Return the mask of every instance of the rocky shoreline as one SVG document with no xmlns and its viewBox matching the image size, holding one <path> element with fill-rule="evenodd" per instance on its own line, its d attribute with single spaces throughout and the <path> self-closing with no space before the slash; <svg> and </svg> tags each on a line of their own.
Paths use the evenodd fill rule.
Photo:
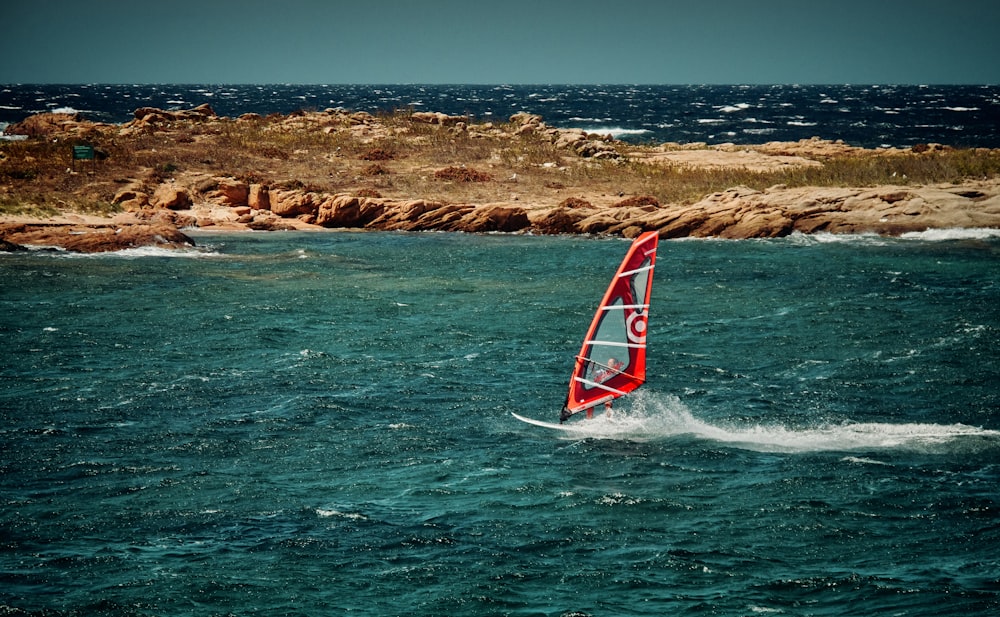
<svg viewBox="0 0 1000 617">
<path fill-rule="evenodd" d="M 103 193 L 116 210 L 106 215 L 57 214 L 0 214 L 0 250 L 15 250 L 18 245 L 57 246 L 74 251 L 95 252 L 151 245 L 170 247 L 193 245 L 183 229 L 280 231 L 334 229 L 620 235 L 628 238 L 653 229 L 663 237 L 769 238 L 802 232 L 898 234 L 936 228 L 1000 227 L 1000 178 L 993 176 L 930 185 L 826 186 L 789 186 L 779 183 L 763 189 L 737 185 L 682 203 L 665 203 L 651 194 L 613 190 L 614 168 L 637 164 L 674 170 L 735 169 L 768 172 L 821 166 L 838 157 L 869 155 L 873 152 L 821 139 L 747 147 L 665 144 L 658 146 L 631 146 L 582 131 L 550 128 L 537 115 L 515 114 L 506 125 L 472 123 L 469 118 L 418 111 L 395 123 L 364 113 L 329 110 L 266 118 L 250 115 L 234 119 L 218 118 L 207 104 L 191 110 L 138 109 L 132 122 L 106 126 L 66 114 L 39 114 L 7 129 L 7 133 L 66 143 L 98 143 L 98 157 L 121 162 L 126 143 L 133 159 L 116 168 L 103 161 L 87 161 L 87 169 L 37 173 L 21 183 L 18 174 L 8 173 L 0 197 L 20 195 L 25 187 L 44 192 L 46 177 L 54 188 L 73 181 L 77 194 Z M 258 163 L 263 170 L 301 161 L 301 171 L 326 166 L 355 181 L 344 190 L 293 177 L 275 181 L 239 162 L 240 170 L 221 168 L 217 160 L 226 151 L 217 144 L 242 126 L 258 135 L 317 134 L 346 145 L 271 151 Z M 441 151 L 460 138 L 466 144 L 524 143 L 524 160 L 538 150 L 551 159 L 505 167 L 497 146 L 471 163 L 398 154 L 411 143 L 430 143 L 430 151 Z M 183 155 L 169 147 L 192 149 L 204 145 L 203 163 L 149 165 L 153 153 L 170 152 L 168 161 Z M 567 185 L 571 170 L 580 170 L 576 179 L 595 169 L 612 169 L 600 183 Z M 946 147 L 929 145 L 917 150 L 876 152 L 880 157 L 927 156 Z M 0 171 L 22 164 L 8 148 L 0 160 Z M 410 177 L 435 196 L 405 185 Z M 355 157 L 342 154 L 347 147 L 358 149 Z M 997 151 L 982 151 L 978 156 L 999 157 Z"/>
</svg>

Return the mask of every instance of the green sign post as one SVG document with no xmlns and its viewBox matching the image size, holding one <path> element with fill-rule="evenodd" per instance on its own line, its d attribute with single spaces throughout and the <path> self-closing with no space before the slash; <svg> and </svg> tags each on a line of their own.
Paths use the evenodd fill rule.
<svg viewBox="0 0 1000 617">
<path fill-rule="evenodd" d="M 95 161 L 95 156 L 94 147 L 89 145 L 76 145 L 72 147 L 72 166 L 75 170 L 75 160 L 86 160 Z"/>
</svg>

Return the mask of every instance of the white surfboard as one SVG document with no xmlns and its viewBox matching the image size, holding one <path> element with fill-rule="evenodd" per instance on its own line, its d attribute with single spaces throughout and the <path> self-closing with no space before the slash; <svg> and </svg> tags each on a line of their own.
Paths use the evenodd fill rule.
<svg viewBox="0 0 1000 617">
<path fill-rule="evenodd" d="M 522 416 L 516 413 L 511 412 L 514 417 L 523 422 L 537 426 L 566 432 L 583 433 L 587 433 L 602 432 L 613 424 L 603 416 L 588 420 L 563 424 L 547 422 Z"/>
</svg>

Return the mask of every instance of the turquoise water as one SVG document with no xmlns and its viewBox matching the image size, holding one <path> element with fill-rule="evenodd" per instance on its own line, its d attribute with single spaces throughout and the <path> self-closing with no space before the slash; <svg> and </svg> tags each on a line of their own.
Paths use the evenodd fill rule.
<svg viewBox="0 0 1000 617">
<path fill-rule="evenodd" d="M 89 256 L 42 252 L 0 255 L 0 328 L 4 342 L 0 396 L 0 607 L 12 614 L 61 615 L 986 615 L 1000 610 L 1000 385 L 1000 237 L 972 231 L 955 239 L 801 236 L 765 241 L 663 241 L 660 246 L 650 321 L 649 380 L 637 395 L 615 406 L 618 423 L 575 436 L 522 424 L 510 412 L 552 421 L 558 416 L 572 362 L 594 307 L 627 246 L 622 240 L 492 235 L 353 233 L 196 234 L 197 251 L 148 250 Z"/>
</svg>

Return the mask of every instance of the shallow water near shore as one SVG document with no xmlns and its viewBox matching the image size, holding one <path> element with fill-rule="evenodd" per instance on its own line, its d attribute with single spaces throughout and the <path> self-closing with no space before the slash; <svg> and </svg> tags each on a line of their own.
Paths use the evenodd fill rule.
<svg viewBox="0 0 1000 617">
<path fill-rule="evenodd" d="M 0 530 L 0 606 L 38 614 L 509 615 L 989 614 L 1000 609 L 1000 501 L 1000 385 L 1000 237 L 968 231 L 890 239 L 871 236 L 795 236 L 774 241 L 661 241 L 652 301 L 648 383 L 616 408 L 615 421 L 574 436 L 518 422 L 510 412 L 550 421 L 558 417 L 574 352 L 627 242 L 610 239 L 492 235 L 364 233 L 194 234 L 198 249 L 178 251 L 151 249 L 85 256 L 54 252 L 0 255 L 0 327 L 5 343 L 0 391 Z"/>
</svg>

